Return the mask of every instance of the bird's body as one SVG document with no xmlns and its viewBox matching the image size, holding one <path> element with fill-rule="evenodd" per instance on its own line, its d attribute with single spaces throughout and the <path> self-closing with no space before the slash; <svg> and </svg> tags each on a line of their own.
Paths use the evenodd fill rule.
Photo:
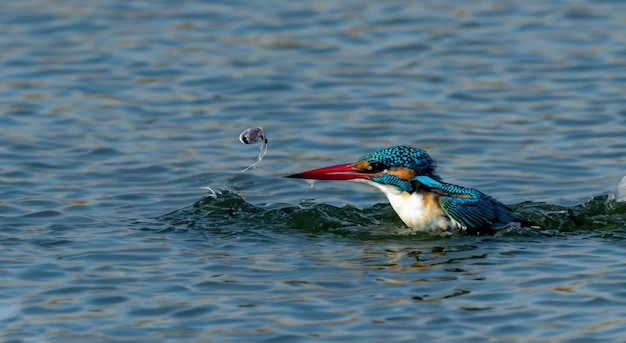
<svg viewBox="0 0 626 343">
<path fill-rule="evenodd" d="M 387 197 L 392 207 L 406 225 L 413 230 L 441 234 L 467 233 L 476 235 L 489 234 L 511 222 L 518 222 L 522 225 L 529 226 L 535 225 L 493 198 L 477 190 L 443 182 L 434 172 L 434 166 L 431 158 L 423 149 L 399 146 L 381 150 L 362 157 L 354 164 L 344 164 L 311 170 L 288 176 L 290 177 L 329 180 L 350 180 L 368 184 L 382 191 Z"/>
<path fill-rule="evenodd" d="M 396 187 L 392 186 L 369 182 L 365 182 L 382 191 L 386 196 L 394 210 L 405 224 L 411 229 L 415 231 L 422 231 L 436 234 L 445 233 L 454 233 L 464 230 L 462 225 L 447 215 L 439 203 L 439 199 L 433 193 L 419 192 L 409 192 L 400 190 Z"/>
</svg>

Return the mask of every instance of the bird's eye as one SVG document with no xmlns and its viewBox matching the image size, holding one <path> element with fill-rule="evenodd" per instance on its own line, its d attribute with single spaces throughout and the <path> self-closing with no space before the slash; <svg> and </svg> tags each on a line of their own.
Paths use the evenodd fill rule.
<svg viewBox="0 0 626 343">
<path fill-rule="evenodd" d="M 384 163 L 378 162 L 370 162 L 368 166 L 367 167 L 368 171 L 373 172 L 380 172 L 385 170 L 388 169 L 386 165 Z"/>
</svg>

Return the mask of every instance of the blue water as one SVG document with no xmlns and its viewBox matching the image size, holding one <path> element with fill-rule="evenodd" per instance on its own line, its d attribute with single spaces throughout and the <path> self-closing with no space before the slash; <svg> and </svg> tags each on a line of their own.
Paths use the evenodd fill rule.
<svg viewBox="0 0 626 343">
<path fill-rule="evenodd" d="M 619 1 L 341 1 L 66 1 L 20 0 L 0 4 L 0 340 L 4 342 L 215 342 L 234 341 L 309 342 L 317 341 L 392 342 L 619 342 L 626 328 L 626 204 L 614 201 L 618 183 L 626 173 L 626 3 Z M 350 161 L 379 148 L 401 144 L 418 146 L 429 151 L 445 181 L 481 189 L 545 227 L 541 230 L 508 229 L 493 237 L 402 236 L 403 225 L 381 194 L 363 185 L 341 182 L 306 182 L 281 176 L 316 167 Z M 256 169 L 240 173 L 257 158 L 258 145 L 242 145 L 237 138 L 241 130 L 263 125 L 269 137 L 268 154 Z"/>
</svg>

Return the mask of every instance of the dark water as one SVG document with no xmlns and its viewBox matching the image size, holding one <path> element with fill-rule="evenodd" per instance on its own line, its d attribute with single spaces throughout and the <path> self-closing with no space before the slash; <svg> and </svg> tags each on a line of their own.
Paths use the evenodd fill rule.
<svg viewBox="0 0 626 343">
<path fill-rule="evenodd" d="M 615 200 L 616 187 L 626 172 L 626 4 L 621 1 L 304 1 L 50 1 L 23 0 L 0 3 L 0 338 L 4 342 L 132 342 L 315 341 L 622 342 L 626 328 L 626 204 Z M 508 229 L 493 237 L 401 236 L 402 225 L 381 194 L 362 185 L 338 182 L 309 184 L 280 176 L 318 166 L 351 161 L 368 152 L 398 144 L 417 145 L 430 151 L 444 180 L 481 189 L 543 225 L 545 230 Z M 240 144 L 237 137 L 244 128 L 261 125 L 268 131 L 269 153 L 257 169 L 239 172 L 257 159 L 258 147 Z"/>
</svg>

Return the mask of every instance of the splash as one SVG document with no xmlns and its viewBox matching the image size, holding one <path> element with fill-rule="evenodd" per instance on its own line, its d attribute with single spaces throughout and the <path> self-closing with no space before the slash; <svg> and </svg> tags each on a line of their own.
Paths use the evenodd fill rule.
<svg viewBox="0 0 626 343">
<path fill-rule="evenodd" d="M 166 224 L 169 230 L 199 230 L 209 234 L 242 235 L 240 234 L 261 235 L 268 232 L 272 234 L 279 232 L 301 232 L 309 234 L 330 234 L 361 240 L 396 239 L 410 235 L 420 239 L 440 239 L 431 235 L 407 231 L 389 204 L 381 203 L 362 209 L 348 205 L 340 207 L 327 204 L 305 202 L 295 206 L 288 205 L 271 209 L 249 203 L 237 193 L 225 189 L 219 192 L 216 190 L 191 206 L 167 214 L 156 219 Z M 542 236 L 551 236 L 576 232 L 626 238 L 626 202 L 618 202 L 608 195 L 596 196 L 584 203 L 569 207 L 537 202 L 526 202 L 510 206 L 517 212 L 539 224 L 541 228 L 506 227 L 496 236 L 515 237 Z"/>
<path fill-rule="evenodd" d="M 626 202 L 626 176 L 624 176 L 618 186 L 616 201 L 621 202 Z"/>
</svg>

